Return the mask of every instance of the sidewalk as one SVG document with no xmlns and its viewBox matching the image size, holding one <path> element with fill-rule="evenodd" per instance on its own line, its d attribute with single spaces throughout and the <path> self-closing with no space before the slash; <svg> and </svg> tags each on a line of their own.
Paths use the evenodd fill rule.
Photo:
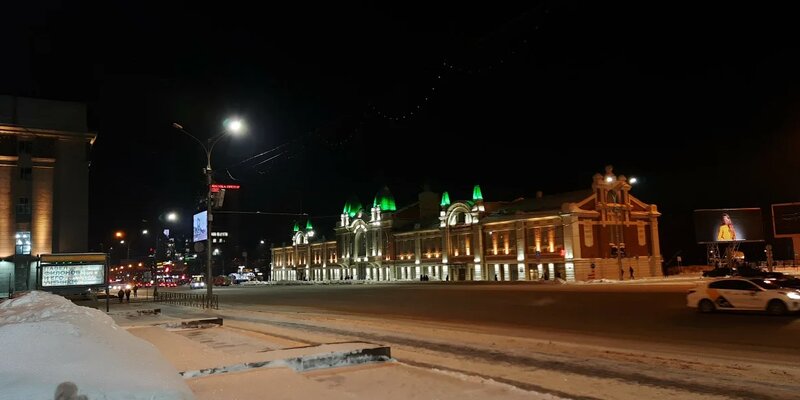
<svg viewBox="0 0 800 400">
<path fill-rule="evenodd" d="M 255 324 L 245 327 L 230 327 L 224 324 L 204 324 L 197 328 L 188 328 L 176 323 L 219 317 L 215 311 L 140 301 L 110 304 L 110 316 L 130 333 L 152 344 L 175 369 L 179 371 L 198 399 L 258 399 L 269 393 L 270 399 L 303 399 L 324 397 L 329 400 L 372 398 L 392 399 L 429 398 L 463 400 L 493 398 L 516 399 L 555 399 L 555 397 L 522 390 L 507 385 L 477 377 L 411 366 L 391 358 L 391 350 L 382 344 L 358 342 L 308 343 L 287 337 L 284 332 L 269 325 Z M 159 314 L 142 314 L 137 311 L 160 309 Z"/>
</svg>

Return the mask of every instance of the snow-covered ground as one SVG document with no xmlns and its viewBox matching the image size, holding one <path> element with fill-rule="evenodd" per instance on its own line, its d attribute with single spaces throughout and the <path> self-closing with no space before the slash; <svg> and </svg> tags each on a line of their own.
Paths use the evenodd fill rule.
<svg viewBox="0 0 800 400">
<path fill-rule="evenodd" d="M 137 338 L 115 324 L 109 316 L 98 310 L 77 306 L 63 297 L 40 291 L 35 291 L 0 303 L 0 347 L 4 353 L 0 366 L 0 399 L 53 399 L 57 387 L 64 382 L 74 382 L 78 393 L 92 399 L 193 399 L 193 394 L 178 373 L 151 344 Z"/>
</svg>

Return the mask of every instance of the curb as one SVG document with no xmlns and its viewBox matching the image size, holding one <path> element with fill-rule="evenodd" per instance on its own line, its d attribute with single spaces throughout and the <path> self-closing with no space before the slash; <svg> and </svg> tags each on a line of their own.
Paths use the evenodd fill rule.
<svg viewBox="0 0 800 400">
<path fill-rule="evenodd" d="M 223 326 L 223 318 L 202 318 L 204 319 L 183 320 L 158 324 L 155 326 L 160 326 L 165 328 L 178 329 L 191 329 L 196 328 L 203 329 L 212 327 Z"/>
<path fill-rule="evenodd" d="M 183 371 L 179 373 L 184 379 L 190 379 L 262 368 L 269 368 L 288 367 L 297 372 L 301 372 L 322 369 L 349 366 L 380 362 L 392 361 L 390 347 L 386 346 L 359 349 L 343 352 L 334 352 L 322 353 L 276 360 L 235 364 L 227 366 L 195 370 Z"/>
<path fill-rule="evenodd" d="M 161 308 L 156 308 L 154 309 L 128 310 L 124 311 L 109 311 L 106 315 L 121 315 L 135 317 L 145 315 L 157 315 L 161 314 Z"/>
</svg>

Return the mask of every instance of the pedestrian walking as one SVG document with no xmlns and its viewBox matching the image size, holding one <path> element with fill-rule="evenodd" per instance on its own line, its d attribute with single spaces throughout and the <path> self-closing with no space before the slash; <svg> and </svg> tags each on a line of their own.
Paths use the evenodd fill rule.
<svg viewBox="0 0 800 400">
<path fill-rule="evenodd" d="M 130 302 L 131 289 L 127 288 L 124 293 L 126 298 L 126 300 L 129 304 Z"/>
<path fill-rule="evenodd" d="M 125 293 L 123 289 L 120 289 L 117 294 L 120 303 L 124 302 L 123 301 L 123 300 Z"/>
<path fill-rule="evenodd" d="M 623 281 L 624 279 L 624 271 L 622 267 L 620 267 L 619 272 L 620 280 Z"/>
<path fill-rule="evenodd" d="M 631 281 L 632 280 L 634 279 L 634 270 L 632 266 L 629 266 L 629 272 Z"/>
<path fill-rule="evenodd" d="M 138 285 L 134 285 L 133 290 L 133 294 L 135 299 L 137 297 Z"/>
</svg>

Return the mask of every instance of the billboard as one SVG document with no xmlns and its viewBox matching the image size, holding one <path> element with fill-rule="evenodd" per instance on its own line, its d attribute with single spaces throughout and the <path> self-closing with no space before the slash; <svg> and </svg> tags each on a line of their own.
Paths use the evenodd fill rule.
<svg viewBox="0 0 800 400">
<path fill-rule="evenodd" d="M 703 209 L 694 211 L 694 220 L 696 239 L 698 243 L 749 242 L 764 241 L 762 216 L 760 208 L 739 208 L 737 209 Z"/>
<path fill-rule="evenodd" d="M 102 253 L 65 253 L 61 254 L 44 254 L 40 256 L 39 287 L 47 289 L 77 287 L 104 286 L 106 279 L 106 255 Z"/>
<path fill-rule="evenodd" d="M 41 267 L 41 286 L 44 287 L 85 286 L 102 285 L 104 281 L 105 267 L 103 264 L 85 264 L 81 265 L 45 265 Z"/>
<path fill-rule="evenodd" d="M 776 237 L 783 237 L 793 235 L 800 235 L 800 203 L 785 203 L 783 204 L 773 204 L 772 206 L 773 232 Z"/>
<path fill-rule="evenodd" d="M 193 215 L 193 242 L 203 241 L 208 239 L 207 226 L 207 211 L 203 211 L 199 213 Z"/>
</svg>

